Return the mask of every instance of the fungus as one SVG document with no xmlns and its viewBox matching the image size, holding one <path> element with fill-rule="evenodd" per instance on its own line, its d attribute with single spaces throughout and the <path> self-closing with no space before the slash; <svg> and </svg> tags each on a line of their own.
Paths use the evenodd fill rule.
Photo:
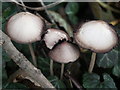
<svg viewBox="0 0 120 90">
<path fill-rule="evenodd" d="M 94 21 L 90 21 L 83 24 L 77 31 L 74 36 L 76 41 L 81 47 L 92 50 L 93 51 L 99 53 L 104 53 L 109 51 L 116 45 L 118 40 L 116 32 L 105 22 L 101 20 L 92 20 Z"/>
<path fill-rule="evenodd" d="M 80 48 L 76 47 L 77 46 L 73 44 L 66 41 L 62 42 L 61 44 L 59 44 L 49 52 L 49 54 L 50 58 L 51 58 L 55 61 L 59 63 L 62 63 L 61 75 L 61 79 L 62 79 L 63 71 L 65 62 L 66 63 L 73 62 L 77 60 L 78 59 L 80 55 L 79 49 Z"/>
<path fill-rule="evenodd" d="M 44 39 L 46 46 L 50 49 L 51 49 L 55 46 L 54 45 L 58 43 L 60 39 L 62 41 L 64 38 L 66 41 L 70 40 L 70 38 L 67 34 L 67 33 L 64 32 L 64 31 L 56 29 L 50 28 L 52 29 L 48 29 L 46 35 L 45 33 Z"/>
<path fill-rule="evenodd" d="M 6 30 L 8 35 L 13 41 L 24 44 L 27 43 L 31 43 L 41 40 L 41 35 L 42 35 L 44 23 L 43 22 L 39 17 L 31 13 L 27 12 L 21 12 L 19 13 L 14 15 L 8 20 Z"/>
<path fill-rule="evenodd" d="M 86 22 L 82 25 L 81 26 L 74 35 L 74 37 L 79 46 L 83 47 L 84 48 L 89 49 L 93 51 L 90 64 L 89 68 L 88 72 L 89 70 L 89 73 L 91 73 L 93 69 L 95 62 L 96 57 L 96 53 L 105 53 L 109 51 L 117 44 L 118 40 L 117 34 L 116 33 L 113 29 L 113 28 L 109 26 L 110 25 L 105 22 L 101 20 L 94 20 L 92 21 Z"/>
<path fill-rule="evenodd" d="M 33 60 L 33 62 L 36 67 L 36 64 L 37 66 L 35 57 L 32 46 L 30 43 L 31 43 L 41 40 L 41 36 L 43 31 L 44 23 L 39 17 L 31 13 L 27 12 L 22 12 L 18 13 L 14 15 L 8 20 L 6 28 L 6 31 L 8 35 L 13 41 L 23 44 L 29 44 L 29 46 Z"/>
</svg>

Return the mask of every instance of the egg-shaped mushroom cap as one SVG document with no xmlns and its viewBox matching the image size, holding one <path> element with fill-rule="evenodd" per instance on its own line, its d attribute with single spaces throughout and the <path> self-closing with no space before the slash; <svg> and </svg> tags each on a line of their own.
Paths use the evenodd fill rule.
<svg viewBox="0 0 120 90">
<path fill-rule="evenodd" d="M 79 45 L 80 46 L 84 48 L 89 49 L 95 52 L 100 53 L 104 53 L 109 51 L 117 44 L 118 38 L 116 33 L 110 25 L 105 22 L 101 20 L 94 20 L 92 21 L 86 22 L 82 25 L 81 26 L 74 35 L 74 37 L 76 41 Z"/>
<path fill-rule="evenodd" d="M 51 49 L 55 46 L 54 45 L 58 43 L 60 39 L 62 41 L 64 38 L 66 41 L 70 40 L 70 37 L 67 35 L 68 34 L 63 31 L 58 29 L 49 28 L 51 29 L 48 29 L 46 35 L 45 33 L 44 39 L 46 46 L 50 49 Z"/>
<path fill-rule="evenodd" d="M 24 43 L 22 44 L 26 43 L 30 43 L 35 42 L 41 40 L 41 36 L 43 31 L 44 22 L 37 16 L 31 13 L 27 12 L 22 12 L 18 13 L 14 15 L 8 20 L 6 28 L 7 33 L 12 40 L 19 43 Z"/>
<path fill-rule="evenodd" d="M 80 56 L 80 52 L 78 47 L 75 47 L 77 46 L 73 44 L 65 41 L 65 42 L 60 43 L 62 44 L 58 44 L 54 49 L 53 47 L 53 51 L 52 49 L 49 53 L 50 58 L 55 61 L 61 63 L 67 63 L 76 61 L 79 57 Z"/>
</svg>

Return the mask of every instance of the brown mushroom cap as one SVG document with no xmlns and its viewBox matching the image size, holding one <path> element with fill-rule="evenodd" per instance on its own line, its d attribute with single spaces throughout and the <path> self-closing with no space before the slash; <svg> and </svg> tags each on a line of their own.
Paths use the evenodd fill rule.
<svg viewBox="0 0 120 90">
<path fill-rule="evenodd" d="M 92 20 L 94 21 L 90 21 L 83 24 L 74 35 L 76 42 L 82 47 L 88 49 L 95 51 L 93 52 L 104 53 L 110 51 L 117 43 L 118 40 L 116 32 L 105 22 L 101 20 Z"/>
<path fill-rule="evenodd" d="M 53 48 L 55 44 L 59 42 L 59 40 L 61 40 L 65 39 L 67 41 L 71 38 L 67 35 L 68 34 L 64 32 L 64 31 L 56 29 L 50 28 L 52 29 L 48 29 L 47 32 L 47 34 L 45 34 L 44 39 L 46 46 L 50 49 L 52 49 Z"/>
<path fill-rule="evenodd" d="M 31 13 L 27 12 L 21 12 L 17 14 L 16 14 L 10 18 L 7 24 L 7 25 L 6 29 L 7 33 L 11 39 L 19 43 L 30 43 L 41 40 L 41 35 L 43 30 L 43 26 L 44 24 L 42 20 L 37 16 Z"/>
<path fill-rule="evenodd" d="M 71 43 L 69 43 L 65 41 L 66 42 L 62 42 L 62 43 L 57 45 L 54 49 L 49 52 L 49 54 L 50 58 L 57 62 L 62 63 L 67 63 L 76 61 L 79 57 L 80 55 L 79 48 L 75 47 L 77 46 Z"/>
</svg>

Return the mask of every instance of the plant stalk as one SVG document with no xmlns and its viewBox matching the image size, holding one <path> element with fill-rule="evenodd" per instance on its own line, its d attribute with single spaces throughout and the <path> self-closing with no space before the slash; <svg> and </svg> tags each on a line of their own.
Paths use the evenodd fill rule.
<svg viewBox="0 0 120 90">
<path fill-rule="evenodd" d="M 60 78 L 62 81 L 64 70 L 64 65 L 66 64 L 62 63 L 61 68 L 61 73 Z"/>
<path fill-rule="evenodd" d="M 90 63 L 88 71 L 90 73 L 92 73 L 94 66 L 96 58 L 96 53 L 94 51 L 92 54 Z"/>
<path fill-rule="evenodd" d="M 33 63 L 37 68 L 37 63 L 34 51 L 31 43 L 27 45 L 29 45 L 30 52 L 32 57 Z"/>
</svg>

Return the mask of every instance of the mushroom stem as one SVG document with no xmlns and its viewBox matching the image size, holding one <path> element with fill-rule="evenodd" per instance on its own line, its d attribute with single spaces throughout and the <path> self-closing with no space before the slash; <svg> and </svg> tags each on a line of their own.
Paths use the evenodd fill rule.
<svg viewBox="0 0 120 90">
<path fill-rule="evenodd" d="M 88 71 L 90 73 L 92 73 L 94 66 L 96 58 L 96 54 L 97 53 L 93 52 L 91 58 L 91 60 Z"/>
<path fill-rule="evenodd" d="M 32 57 L 33 63 L 37 68 L 37 63 L 34 51 L 31 43 L 27 45 L 29 45 L 30 52 Z"/>
<path fill-rule="evenodd" d="M 61 68 L 61 73 L 60 78 L 62 81 L 64 70 L 64 65 L 66 64 L 62 63 Z"/>
<path fill-rule="evenodd" d="M 50 59 L 50 75 L 53 76 L 54 75 L 53 68 L 53 61 L 54 60 Z"/>
</svg>

